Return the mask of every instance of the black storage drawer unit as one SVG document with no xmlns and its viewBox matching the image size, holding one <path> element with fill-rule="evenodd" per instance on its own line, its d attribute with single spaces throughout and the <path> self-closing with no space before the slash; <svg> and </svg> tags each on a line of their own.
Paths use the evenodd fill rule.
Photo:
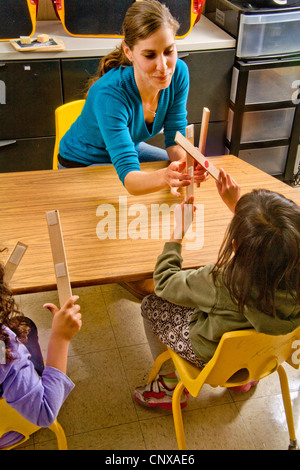
<svg viewBox="0 0 300 470">
<path fill-rule="evenodd" d="M 55 135 L 55 123 L 53 118 L 55 109 L 62 104 L 62 96 L 60 74 L 60 62 L 57 60 L 47 60 L 25 61 L 18 61 L 0 62 L 0 79 L 5 86 L 5 90 L 2 94 L 2 102 L 0 108 L 0 140 L 25 138 Z"/>
<path fill-rule="evenodd" d="M 0 130 L 0 172 L 52 169 L 52 163 L 55 135 L 55 121 L 54 114 L 57 107 L 63 104 L 60 68 L 60 60 L 22 60 L 18 61 L 0 62 L 0 119 L 1 123 Z"/>
<path fill-rule="evenodd" d="M 233 70 L 233 77 L 231 89 L 229 114 L 227 134 L 227 147 L 229 152 L 254 165 L 266 172 L 285 181 L 292 181 L 297 171 L 299 163 L 298 158 L 300 147 L 299 143 L 300 133 L 300 107 L 298 93 L 300 78 L 300 56 L 281 60 L 236 61 Z"/>
<path fill-rule="evenodd" d="M 35 138 L 11 140 L 4 140 L 0 141 L 0 172 L 6 172 L 29 171 L 37 170 L 52 169 L 53 152 L 55 140 L 55 137 L 42 137 L 40 138 Z"/>
<path fill-rule="evenodd" d="M 209 108 L 210 112 L 210 122 L 226 121 L 228 116 L 228 111 L 232 70 L 235 57 L 235 49 L 227 49 L 225 50 L 214 50 L 199 52 L 191 52 L 186 54 L 178 55 L 188 64 L 190 79 L 190 88 L 187 106 L 189 123 L 197 123 L 201 122 L 203 106 Z"/>
<path fill-rule="evenodd" d="M 84 98 L 87 90 L 87 86 L 88 80 L 96 74 L 101 57 L 91 58 L 69 59 L 64 59 L 61 61 L 62 77 L 62 82 L 64 93 L 64 102 L 67 103 L 76 100 Z"/>
</svg>

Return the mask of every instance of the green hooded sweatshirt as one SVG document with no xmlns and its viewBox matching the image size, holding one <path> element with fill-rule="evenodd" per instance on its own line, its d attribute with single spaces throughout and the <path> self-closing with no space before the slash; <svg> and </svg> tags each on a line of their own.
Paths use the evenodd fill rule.
<svg viewBox="0 0 300 470">
<path fill-rule="evenodd" d="M 239 313 L 238 308 L 231 298 L 228 290 L 219 275 L 215 284 L 212 272 L 214 265 L 210 264 L 198 269 L 182 270 L 181 244 L 176 242 L 167 242 L 161 255 L 158 257 L 154 273 L 155 291 L 157 295 L 175 304 L 195 309 L 190 321 L 190 339 L 195 354 L 202 360 L 206 362 L 211 359 L 223 334 L 229 331 L 252 328 L 261 333 L 273 335 L 284 335 L 300 326 L 300 305 L 285 291 L 277 291 L 275 299 L 276 316 L 270 316 L 258 310 L 253 306 L 245 307 L 243 314 Z"/>
</svg>

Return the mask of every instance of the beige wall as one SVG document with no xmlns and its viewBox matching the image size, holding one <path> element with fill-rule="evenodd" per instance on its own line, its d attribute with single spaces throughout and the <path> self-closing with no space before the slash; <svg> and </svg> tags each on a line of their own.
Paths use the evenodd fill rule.
<svg viewBox="0 0 300 470">
<path fill-rule="evenodd" d="M 38 13 L 37 20 L 56 20 L 58 19 L 55 13 L 53 5 L 51 0 L 39 0 Z"/>
</svg>

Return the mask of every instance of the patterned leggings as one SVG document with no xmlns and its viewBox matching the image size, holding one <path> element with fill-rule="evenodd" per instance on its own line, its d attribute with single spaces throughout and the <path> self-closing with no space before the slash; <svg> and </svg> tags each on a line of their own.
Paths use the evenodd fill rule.
<svg viewBox="0 0 300 470">
<path fill-rule="evenodd" d="M 166 346 L 173 350 L 182 357 L 201 369 L 206 364 L 194 354 L 189 337 L 189 326 L 190 318 L 194 310 L 193 308 L 179 306 L 158 297 L 154 293 L 144 298 L 141 305 L 141 311 L 144 321 L 145 331 L 154 361 L 160 353 L 166 350 Z M 174 367 L 172 361 L 167 361 L 162 367 L 160 372 L 162 375 L 170 373 L 174 371 Z"/>
</svg>

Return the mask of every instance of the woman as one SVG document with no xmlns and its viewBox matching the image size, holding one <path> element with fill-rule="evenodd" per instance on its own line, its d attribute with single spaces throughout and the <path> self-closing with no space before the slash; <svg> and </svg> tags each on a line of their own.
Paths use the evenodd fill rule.
<svg viewBox="0 0 300 470">
<path fill-rule="evenodd" d="M 120 179 L 130 194 L 137 195 L 150 193 L 169 186 L 173 194 L 179 198 L 178 188 L 188 186 L 191 178 L 185 171 L 185 153 L 174 141 L 177 130 L 185 135 L 186 119 L 186 104 L 189 84 L 188 71 L 186 64 L 177 58 L 175 37 L 179 24 L 171 15 L 168 9 L 157 0 L 135 2 L 126 13 L 123 25 L 124 40 L 116 50 L 101 60 L 99 68 L 99 75 L 90 88 L 82 113 L 60 142 L 59 168 L 108 164 L 112 163 L 115 167 Z M 140 161 L 168 160 L 172 162 L 165 168 L 151 172 L 140 171 Z M 143 143 L 164 129 L 166 151 Z M 194 175 L 196 182 L 204 181 L 208 178 L 204 170 L 197 167 Z"/>
</svg>

